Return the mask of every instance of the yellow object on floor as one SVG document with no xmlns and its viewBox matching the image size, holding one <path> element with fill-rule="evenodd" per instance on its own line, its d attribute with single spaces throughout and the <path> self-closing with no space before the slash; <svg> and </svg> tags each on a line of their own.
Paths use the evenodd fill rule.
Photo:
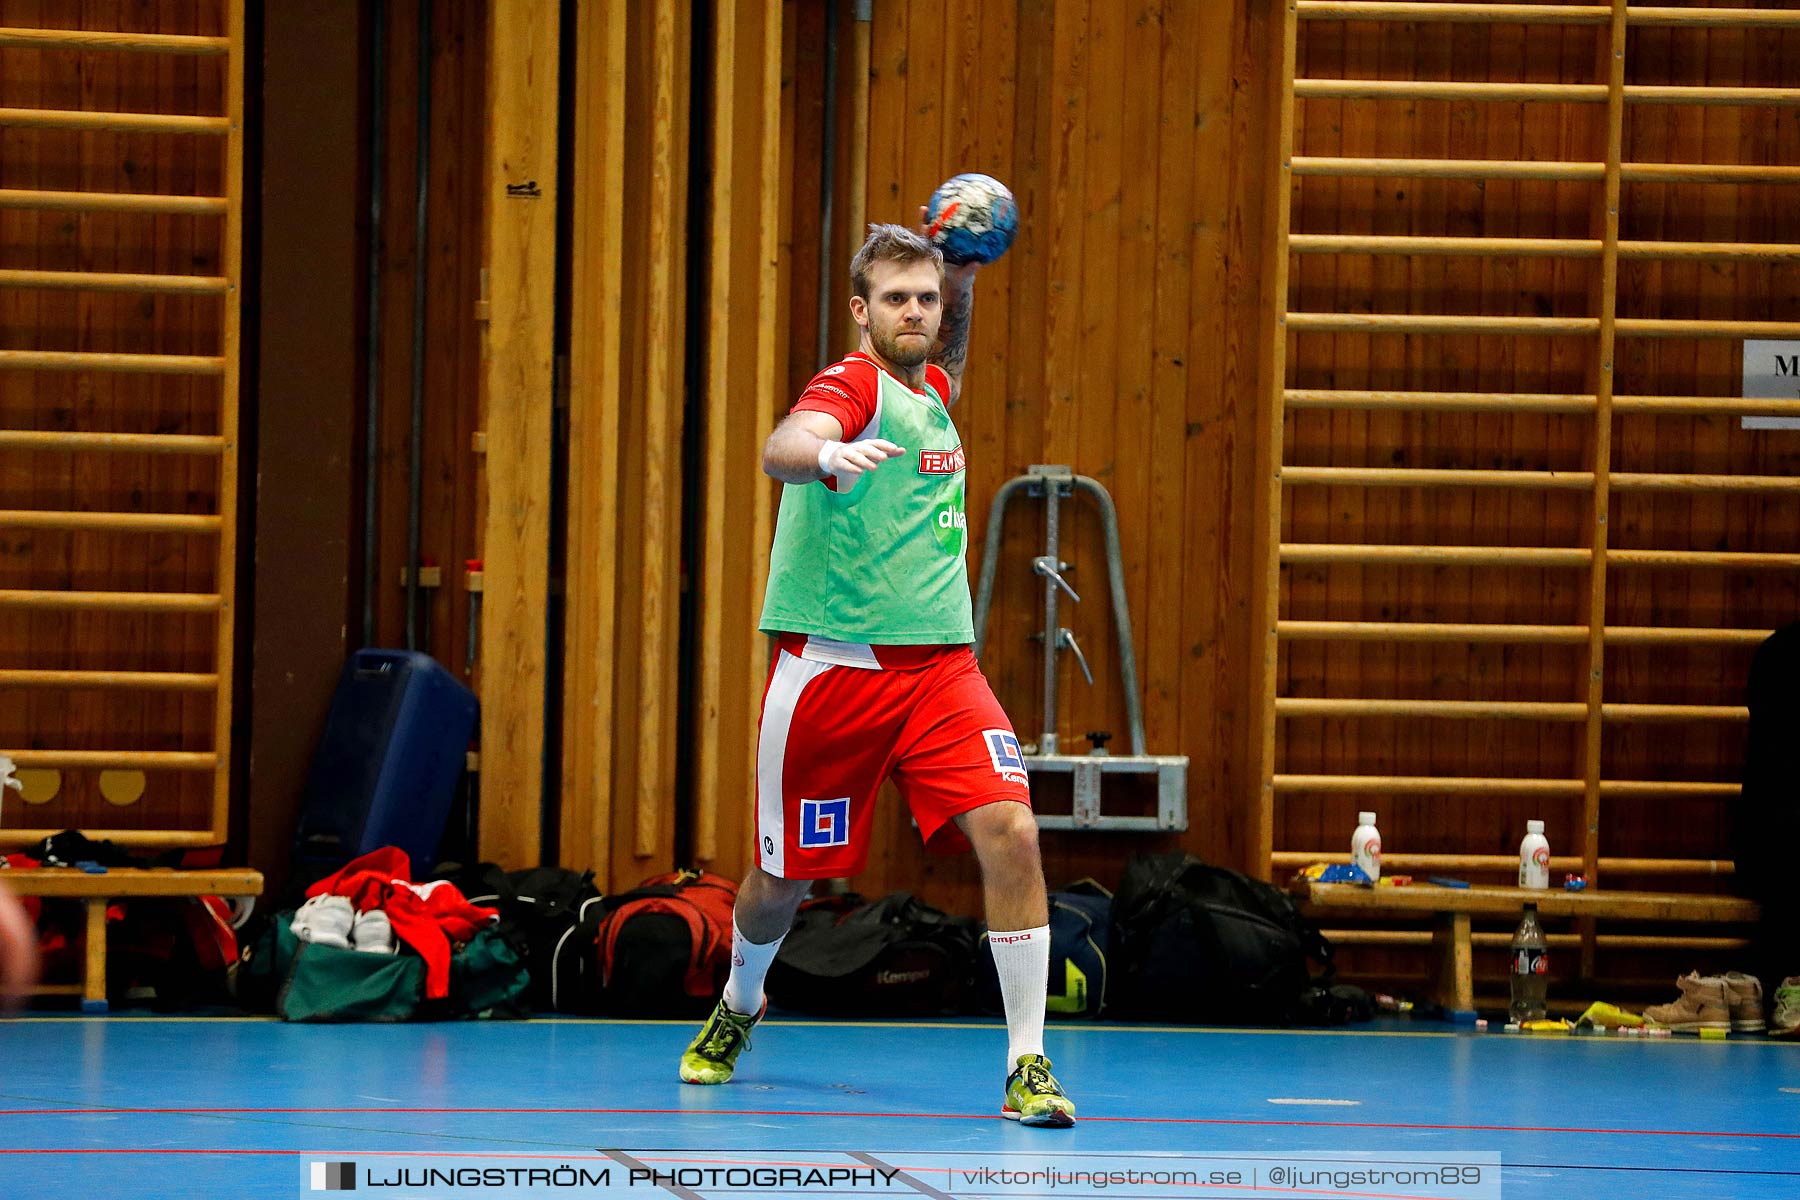
<svg viewBox="0 0 1800 1200">
<path fill-rule="evenodd" d="M 1578 1018 L 1577 1024 L 1590 1025 L 1606 1028 L 1641 1028 L 1645 1023 L 1641 1016 L 1627 1012 L 1614 1005 L 1603 1002 L 1595 1002 Z"/>
<path fill-rule="evenodd" d="M 1572 1032 L 1574 1027 L 1572 1023 L 1566 1020 L 1556 1019 L 1545 1019 L 1525 1022 L 1521 1026 L 1522 1031 L 1528 1033 L 1555 1033 L 1566 1034 Z"/>
</svg>

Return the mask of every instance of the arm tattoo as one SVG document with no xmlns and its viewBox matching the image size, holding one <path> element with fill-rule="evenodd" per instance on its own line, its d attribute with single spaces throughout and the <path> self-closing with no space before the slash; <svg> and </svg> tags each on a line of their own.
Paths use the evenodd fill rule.
<svg viewBox="0 0 1800 1200">
<path fill-rule="evenodd" d="M 973 285 L 966 284 L 959 286 L 947 280 L 939 335 L 939 344 L 930 359 L 945 371 L 951 382 L 951 395 L 945 399 L 947 404 L 953 404 L 960 394 L 969 341 L 973 302 Z"/>
</svg>

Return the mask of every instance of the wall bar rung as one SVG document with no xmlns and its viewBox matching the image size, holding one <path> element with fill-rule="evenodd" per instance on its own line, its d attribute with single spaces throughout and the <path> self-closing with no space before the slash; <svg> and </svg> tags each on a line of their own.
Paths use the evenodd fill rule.
<svg viewBox="0 0 1800 1200">
<path fill-rule="evenodd" d="M 1331 177 L 1399 177 L 1404 178 L 1511 179 L 1573 181 L 1601 180 L 1605 173 L 1605 164 L 1596 162 L 1397 158 L 1318 156 L 1293 156 L 1290 160 L 1290 173 L 1296 176 Z M 1793 168 L 1799 176 L 1800 168 Z"/>
<path fill-rule="evenodd" d="M 1604 25 L 1610 22 L 1610 9 L 1604 6 L 1500 3 L 1431 3 L 1372 0 L 1298 0 L 1296 12 L 1303 19 L 1404 21 L 1413 22 L 1540 24 L 1549 25 Z"/>
<path fill-rule="evenodd" d="M 1601 795 L 1612 798 L 1667 798 L 1722 799 L 1740 795 L 1741 784 L 1726 782 L 1601 780 L 1600 787 Z"/>
<path fill-rule="evenodd" d="M 1652 568 L 1697 567 L 1743 570 L 1777 569 L 1782 570 L 1800 569 L 1800 554 L 1767 552 L 1690 551 L 1612 549 L 1608 551 L 1608 564 L 1625 567 L 1648 567 Z"/>
<path fill-rule="evenodd" d="M 18 688 L 84 690 L 183 691 L 209 692 L 218 686 L 219 678 L 216 674 L 197 673 L 69 670 L 0 670 L 0 690 Z"/>
<path fill-rule="evenodd" d="M 1523 644 L 1585 644 L 1588 634 L 1586 626 L 1534 625 L 1515 625 L 1484 623 L 1311 621 L 1285 619 L 1278 622 L 1278 632 L 1284 637 L 1295 640 L 1504 643 Z"/>
<path fill-rule="evenodd" d="M 229 53 L 230 38 L 202 36 L 92 31 L 68 29 L 0 27 L 0 47 L 91 50 L 103 49 L 133 52 L 218 56 Z"/>
<path fill-rule="evenodd" d="M 17 189 L 0 189 L 0 209 L 31 209 L 53 211 L 97 211 L 128 212 L 162 215 L 224 215 L 227 210 L 227 201 L 223 197 Z"/>
<path fill-rule="evenodd" d="M 49 431 L 0 430 L 0 450 L 34 450 L 60 452 L 88 451 L 172 454 L 218 455 L 224 450 L 224 439 L 216 436 Z"/>
<path fill-rule="evenodd" d="M 1274 777 L 1274 790 L 1279 794 L 1289 793 L 1407 795 L 1500 795 L 1554 797 L 1582 796 L 1585 784 L 1582 779 L 1533 779 L 1511 778 L 1332 775 L 1279 774 Z"/>
<path fill-rule="evenodd" d="M 180 830 L 107 829 L 84 828 L 79 831 L 91 839 L 109 841 L 117 845 L 163 849 L 217 846 L 220 842 L 219 837 L 207 830 L 184 831 Z M 60 828 L 0 829 L 0 846 L 30 846 L 61 832 Z M 80 994 L 84 989 L 78 988 L 69 994 Z"/>
<path fill-rule="evenodd" d="M 223 117 L 152 113 L 111 112 L 53 109 L 0 108 L 0 125 L 18 128 L 43 128 L 101 132 L 181 133 L 224 135 L 230 132 L 229 121 Z"/>
<path fill-rule="evenodd" d="M 1767 398 L 1653 396 L 1615 396 L 1614 411 L 1637 414 L 1670 415 L 1794 415 L 1800 410 L 1800 402 L 1790 399 Z"/>
<path fill-rule="evenodd" d="M 20 768 L 87 769 L 133 769 L 187 771 L 212 771 L 218 766 L 218 755 L 207 752 L 141 751 L 39 750 L 0 750 L 0 755 L 11 757 Z"/>
<path fill-rule="evenodd" d="M 1517 853 L 1511 855 L 1383 852 L 1383 867 L 1397 871 L 1496 871 L 1516 873 L 1518 865 Z M 1314 863 L 1349 862 L 1349 855 L 1342 851 L 1278 851 L 1273 856 L 1274 866 L 1303 868 Z M 1556 855 L 1551 858 L 1551 870 L 1581 871 L 1581 857 Z"/>
<path fill-rule="evenodd" d="M 44 611 L 111 611 L 157 613 L 217 613 L 221 606 L 221 596 L 214 594 L 127 592 L 94 592 L 14 589 L 0 591 L 0 609 L 10 608 Z"/>
<path fill-rule="evenodd" d="M 217 376 L 224 374 L 225 358 L 217 356 L 50 351 L 0 350 L 0 369 L 35 370 L 89 371 L 111 373 L 172 374 Z"/>
<path fill-rule="evenodd" d="M 1619 334 L 1644 337 L 1689 338 L 1758 338 L 1777 339 L 1800 338 L 1800 322 L 1717 320 L 1679 320 L 1636 318 L 1620 318 L 1616 323 Z"/>
<path fill-rule="evenodd" d="M 1800 492 L 1800 478 L 1783 476 L 1719 475 L 1614 472 L 1611 477 L 1614 488 L 1621 490 L 1650 491 L 1750 493 Z"/>
<path fill-rule="evenodd" d="M 1800 260 L 1800 245 L 1781 243 L 1750 243 L 1671 241 L 1620 241 L 1618 256 L 1622 259 L 1642 260 L 1727 261 L 1749 260 L 1772 262 L 1786 262 Z"/>
<path fill-rule="evenodd" d="M 1272 778 L 1275 793 L 1419 796 L 1501 795 L 1525 797 L 1580 797 L 1585 791 L 1584 779 L 1530 779 L 1503 777 L 1449 777 L 1299 774 L 1278 774 Z M 1741 784 L 1727 782 L 1685 781 L 1600 780 L 1601 795 L 1612 799 L 1678 798 L 1716 800 L 1740 795 Z"/>
<path fill-rule="evenodd" d="M 0 270 L 0 287 L 115 292 L 225 295 L 230 286 L 224 277 L 31 270 Z"/>
<path fill-rule="evenodd" d="M 1592 487 L 1594 480 L 1593 472 L 1455 469 L 1283 466 L 1280 476 L 1283 484 L 1379 487 L 1490 487 L 1521 489 L 1582 490 Z M 1800 487 L 1800 480 L 1784 481 Z"/>
<path fill-rule="evenodd" d="M 1767 639 L 1771 630 L 1686 627 L 1635 627 L 1611 626 L 1604 632 L 1608 644 L 1627 645 L 1756 645 Z"/>
<path fill-rule="evenodd" d="M 1749 939 L 1742 938 L 1675 935 L 1665 936 L 1610 934 L 1598 934 L 1595 939 L 1599 948 L 1612 950 L 1721 952 L 1741 950 L 1750 945 Z M 1363 929 L 1323 929 L 1322 934 L 1334 945 L 1429 946 L 1434 938 L 1430 930 Z M 1504 949 L 1510 946 L 1512 934 L 1505 932 L 1475 932 L 1471 934 L 1472 946 L 1483 949 Z M 1580 934 L 1548 934 L 1545 941 L 1552 949 L 1574 949 L 1582 945 Z"/>
<path fill-rule="evenodd" d="M 1767 183 L 1800 183 L 1800 166 L 1744 164 L 1708 164 L 1628 162 L 1621 164 L 1621 177 L 1624 182 L 1705 183 L 1728 184 Z"/>
<path fill-rule="evenodd" d="M 1600 256 L 1602 245 L 1598 240 L 1576 239 L 1375 235 L 1294 234 L 1287 240 L 1291 251 L 1306 253 L 1348 253 L 1501 257 L 1550 257 L 1594 258 Z"/>
<path fill-rule="evenodd" d="M 1594 334 L 1599 328 L 1598 317 L 1517 317 L 1420 314 L 1289 312 L 1285 319 L 1286 328 L 1295 332 L 1381 333 L 1404 334 L 1460 334 L 1483 335 L 1508 334 L 1546 336 Z"/>
<path fill-rule="evenodd" d="M 0 528 L 12 528 L 85 532 L 216 534 L 221 529 L 219 516 L 164 513 L 135 513 L 26 510 L 0 510 Z"/>
<path fill-rule="evenodd" d="M 1589 395 L 1565 394 L 1519 394 L 1499 392 L 1434 392 L 1321 389 L 1286 389 L 1283 394 L 1285 406 L 1292 409 L 1336 409 L 1438 411 L 1573 413 L 1592 413 L 1596 406 L 1595 396 Z"/>
<path fill-rule="evenodd" d="M 1584 567 L 1591 563 L 1591 552 L 1583 548 L 1537 547 L 1480 547 L 1335 543 L 1283 543 L 1280 548 L 1280 560 L 1287 563 L 1416 564 L 1438 566 Z"/>
<path fill-rule="evenodd" d="M 1800 88 L 1630 85 L 1623 90 L 1626 103 L 1698 106 L 1766 106 L 1789 107 L 1800 106 Z"/>
<path fill-rule="evenodd" d="M 1800 11 L 1750 8 L 1688 8 L 1628 5 L 1626 12 L 1628 25 L 1635 26 L 1762 27 L 1783 26 L 1800 28 Z"/>
<path fill-rule="evenodd" d="M 1517 854 L 1490 855 L 1383 852 L 1383 865 L 1399 871 L 1491 871 L 1507 874 L 1516 874 L 1518 862 Z M 1731 860 L 1629 858 L 1610 858 L 1603 856 L 1598 861 L 1602 871 L 1612 874 L 1711 877 L 1736 873 Z M 1349 862 L 1348 852 L 1320 850 L 1285 850 L 1271 855 L 1274 867 L 1303 868 L 1314 863 Z M 1579 856 L 1552 856 L 1552 871 L 1580 871 L 1582 862 Z"/>
<path fill-rule="evenodd" d="M 1631 723 L 1691 721 L 1748 722 L 1750 710 L 1745 706 L 1609 703 L 1601 706 L 1602 720 L 1618 723 Z"/>
<path fill-rule="evenodd" d="M 1276 701 L 1277 715 L 1290 718 L 1321 717 L 1411 717 L 1453 719 L 1508 719 L 1550 721 L 1584 721 L 1588 715 L 1586 704 L 1567 702 L 1445 701 L 1404 699 L 1280 697 Z"/>
<path fill-rule="evenodd" d="M 1602 84 L 1555 84 L 1311 78 L 1294 80 L 1294 96 L 1304 99 L 1424 99 L 1524 102 L 1536 101 L 1555 102 L 1605 103 L 1608 89 Z"/>
</svg>

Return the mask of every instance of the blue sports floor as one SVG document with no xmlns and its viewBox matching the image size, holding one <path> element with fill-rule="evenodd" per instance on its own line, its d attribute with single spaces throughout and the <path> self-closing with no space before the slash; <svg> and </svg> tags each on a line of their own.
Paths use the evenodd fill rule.
<svg viewBox="0 0 1800 1200">
<path fill-rule="evenodd" d="M 1800 1197 L 1800 1043 L 1539 1037 L 1405 1026 L 1382 1030 L 1262 1032 L 1095 1025 L 1051 1027 L 1047 1048 L 1082 1115 L 1072 1131 L 1025 1129 L 998 1118 L 1004 1033 L 993 1024 L 765 1022 L 729 1086 L 682 1086 L 674 1069 L 691 1024 L 556 1020 L 392 1026 L 298 1026 L 263 1019 L 38 1016 L 0 1023 L 0 1196 L 25 1198 L 282 1197 L 321 1195 L 345 1177 L 315 1163 L 348 1163 L 359 1194 L 390 1196 L 905 1196 L 1115 1196 L 1720 1197 Z"/>
</svg>

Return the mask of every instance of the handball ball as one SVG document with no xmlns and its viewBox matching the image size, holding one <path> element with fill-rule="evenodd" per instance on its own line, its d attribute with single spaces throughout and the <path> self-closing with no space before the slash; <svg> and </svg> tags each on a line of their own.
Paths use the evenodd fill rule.
<svg viewBox="0 0 1800 1200">
<path fill-rule="evenodd" d="M 983 173 L 959 174 L 940 185 L 930 196 L 925 217 L 928 237 L 941 251 L 950 264 L 992 263 L 1010 247 L 1017 233 L 1018 209 L 1012 193 L 999 181 Z"/>
</svg>

